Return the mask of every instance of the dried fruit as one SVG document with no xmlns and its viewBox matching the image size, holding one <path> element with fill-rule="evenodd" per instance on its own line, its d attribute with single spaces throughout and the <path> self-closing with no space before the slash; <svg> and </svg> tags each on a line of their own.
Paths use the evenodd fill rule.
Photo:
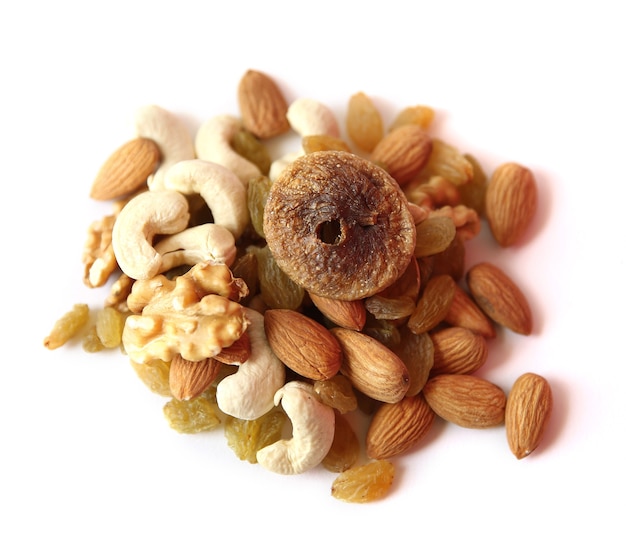
<svg viewBox="0 0 626 534">
<path fill-rule="evenodd" d="M 499 425 L 504 421 L 506 400 L 506 395 L 500 387 L 484 379 L 472 375 L 452 374 L 442 374 L 429 379 L 422 391 L 426 400 L 437 415 L 448 421 L 467 428 L 485 428 Z"/>
<path fill-rule="evenodd" d="M 75 304 L 73 308 L 56 321 L 50 333 L 44 340 L 44 346 L 49 349 L 53 350 L 62 346 L 79 332 L 87 323 L 89 319 L 89 308 L 87 304 L 79 303 L 81 304 Z"/>
<path fill-rule="evenodd" d="M 285 309 L 270 309 L 265 312 L 264 317 L 265 332 L 267 340 L 277 357 L 288 367 L 305 378 L 316 380 L 323 380 L 331 378 L 338 372 L 341 365 L 342 357 L 341 348 L 336 338 L 321 324 L 297 311 Z"/>
<path fill-rule="evenodd" d="M 104 307 L 97 312 L 95 325 L 97 335 L 105 348 L 114 348 L 120 346 L 125 320 L 125 315 L 120 312 L 116 309 L 111 307 Z"/>
<path fill-rule="evenodd" d="M 360 444 L 357 435 L 345 416 L 335 413 L 335 431 L 333 441 L 330 449 L 325 457 L 322 461 L 322 465 L 331 472 L 342 472 L 354 466 L 359 459 L 360 451 Z"/>
<path fill-rule="evenodd" d="M 268 246 L 253 249 L 256 257 L 258 278 L 260 293 L 265 303 L 269 308 L 284 309 L 297 309 L 301 304 L 305 294 L 303 289 L 289 277 L 277 263 L 274 256 Z"/>
<path fill-rule="evenodd" d="M 470 268 L 467 273 L 467 283 L 471 294 L 482 311 L 495 322 L 513 331 L 523 335 L 529 335 L 532 330 L 532 313 L 527 300 L 518 286 L 500 268 L 489 262 L 482 262 Z"/>
<path fill-rule="evenodd" d="M 263 224 L 263 220 L 264 210 L 267 199 L 272 183 L 270 179 L 266 176 L 258 176 L 249 180 L 247 190 L 247 197 L 248 209 L 250 213 L 250 220 L 255 231 L 259 236 L 264 237 Z"/>
<path fill-rule="evenodd" d="M 164 414 L 168 422 L 173 429 L 181 433 L 192 434 L 208 431 L 213 429 L 222 424 L 217 414 L 216 406 L 208 397 L 200 396 L 190 400 L 184 400 L 172 399 L 166 403 L 163 409 Z"/>
<path fill-rule="evenodd" d="M 252 163 L 258 168 L 262 175 L 266 175 L 269 173 L 272 161 L 267 147 L 263 144 L 252 133 L 245 129 L 240 129 L 235 132 L 231 140 L 231 146 L 235 152 Z"/>
<path fill-rule="evenodd" d="M 432 427 L 435 417 L 435 413 L 421 394 L 410 397 L 406 397 L 397 403 L 391 404 L 387 403 L 380 406 L 372 418 L 366 437 L 367 456 L 374 459 L 386 459 L 404 453 L 419 443 Z"/>
<path fill-rule="evenodd" d="M 230 417 L 225 420 L 224 429 L 228 444 L 235 453 L 239 459 L 253 463 L 257 463 L 256 453 L 261 449 L 268 445 L 277 441 L 281 438 L 283 427 L 288 419 L 285 413 L 277 409 L 275 409 L 258 418 L 253 420 L 246 420 Z"/>
<path fill-rule="evenodd" d="M 315 135 L 307 135 L 302 138 L 302 146 L 303 150 L 306 154 L 319 151 L 332 150 L 351 152 L 350 148 L 345 141 L 336 137 L 324 134 L 317 134 Z"/>
<path fill-rule="evenodd" d="M 420 258 L 426 256 L 431 256 L 442 252 L 446 250 L 454 240 L 456 233 L 456 227 L 451 219 L 447 217 L 429 217 L 416 226 L 416 245 L 414 251 L 415 258 Z"/>
<path fill-rule="evenodd" d="M 495 170 L 487 186 L 485 197 L 485 214 L 494 237 L 501 246 L 506 247 L 517 244 L 528 228 L 536 212 L 538 192 L 536 183 L 532 172 L 527 168 L 515 163 L 505 163 Z"/>
<path fill-rule="evenodd" d="M 130 364 L 140 379 L 151 391 L 159 395 L 167 397 L 172 396 L 169 384 L 169 377 L 171 362 L 166 362 L 160 359 L 150 360 L 144 363 L 139 363 L 129 358 Z"/>
<path fill-rule="evenodd" d="M 334 481 L 331 488 L 331 495 L 340 500 L 353 503 L 364 503 L 374 501 L 382 498 L 387 495 L 391 488 L 394 479 L 395 471 L 394 465 L 389 460 L 374 460 L 369 463 L 351 468 L 341 473 Z"/>
<path fill-rule="evenodd" d="M 552 412 L 553 400 L 552 390 L 547 380 L 543 377 L 534 373 L 525 373 L 516 379 L 511 389 L 507 402 L 505 417 L 505 423 L 507 438 L 510 449 L 517 459 L 521 459 L 532 453 L 537 447 L 541 441 Z"/>
<path fill-rule="evenodd" d="M 372 295 L 389 286 L 404 272 L 412 256 L 415 243 L 415 228 L 407 202 L 397 184 L 379 167 L 355 155 L 337 151 L 324 151 L 305 155 L 289 165 L 273 183 L 265 208 L 264 231 L 268 245 L 277 263 L 288 276 L 311 293 L 341 300 L 355 300 Z"/>
<path fill-rule="evenodd" d="M 367 152 L 371 152 L 380 141 L 384 134 L 384 129 L 382 116 L 369 96 L 362 92 L 359 92 L 352 95 L 349 100 L 347 109 L 346 124 L 347 132 L 350 138 L 358 148 Z"/>
<path fill-rule="evenodd" d="M 337 411 L 342 414 L 354 411 L 357 407 L 357 398 L 355 392 L 349 379 L 341 374 L 338 374 L 326 380 L 318 380 L 314 382 L 314 390 L 323 403 L 333 408 Z"/>
</svg>

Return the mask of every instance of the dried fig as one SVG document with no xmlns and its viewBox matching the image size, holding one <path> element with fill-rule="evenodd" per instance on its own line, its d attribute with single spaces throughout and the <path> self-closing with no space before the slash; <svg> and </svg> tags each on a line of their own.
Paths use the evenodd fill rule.
<svg viewBox="0 0 626 534">
<path fill-rule="evenodd" d="M 264 216 L 264 231 L 267 243 L 278 265 L 294 281 L 310 292 L 321 296 L 343 300 L 355 300 L 370 296 L 389 286 L 404 272 L 412 258 L 416 236 L 415 226 L 408 208 L 408 203 L 397 183 L 385 170 L 363 158 L 343 151 L 321 151 L 302 156 L 286 167 L 273 183 L 268 196 Z"/>
</svg>

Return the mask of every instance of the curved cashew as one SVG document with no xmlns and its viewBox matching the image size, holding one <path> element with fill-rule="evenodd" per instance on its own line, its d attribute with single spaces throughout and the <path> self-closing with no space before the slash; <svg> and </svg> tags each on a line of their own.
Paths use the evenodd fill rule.
<svg viewBox="0 0 626 534">
<path fill-rule="evenodd" d="M 294 101 L 289 107 L 287 113 L 287 118 L 293 130 L 303 137 L 311 135 L 326 135 L 334 137 L 340 137 L 340 129 L 336 117 L 330 108 L 318 101 L 308 98 L 301 98 Z"/>
<path fill-rule="evenodd" d="M 164 177 L 163 183 L 164 187 L 188 195 L 195 193 L 200 194 L 210 209 L 215 223 L 229 230 L 236 239 L 242 235 L 249 221 L 249 213 L 247 205 L 247 195 L 246 188 L 234 172 L 220 164 L 197 159 L 178 162 L 170 168 Z"/>
<path fill-rule="evenodd" d="M 283 439 L 263 448 L 257 452 L 257 460 L 259 464 L 271 471 L 281 474 L 298 474 L 317 466 L 324 458 L 328 452 L 333 442 L 335 427 L 335 414 L 333 409 L 320 401 L 311 384 L 298 381 L 287 382 L 275 395 L 275 405 L 282 403 L 282 407 L 291 420 L 293 430 L 291 439 Z"/>
<path fill-rule="evenodd" d="M 257 166 L 234 151 L 231 145 L 233 137 L 242 127 L 241 121 L 236 117 L 229 115 L 218 115 L 202 124 L 197 132 L 195 140 L 195 147 L 197 158 L 222 165 L 234 172 L 245 185 L 253 178 L 258 177 L 262 173 Z"/>
<path fill-rule="evenodd" d="M 172 234 L 180 232 L 186 228 L 190 217 L 188 207 L 188 203 L 184 195 L 175 191 L 148 191 L 138 195 L 129 201 L 119 213 L 113 228 L 112 239 L 112 246 L 119 266 L 123 272 L 131 278 L 138 280 L 150 278 L 161 272 L 161 266 L 162 258 L 152 245 L 153 237 L 158 234 Z"/>
<path fill-rule="evenodd" d="M 285 366 L 272 351 L 265 335 L 264 324 L 264 318 L 262 314 L 249 308 L 245 308 L 245 315 L 250 324 L 247 329 L 251 346 L 249 358 L 239 366 L 237 372 L 222 379 L 217 386 L 216 395 L 218 407 L 225 413 L 237 418 L 247 420 L 257 419 L 272 409 L 274 405 L 274 395 L 285 383 Z"/>
<path fill-rule="evenodd" d="M 229 266 L 233 263 L 236 255 L 236 244 L 232 233 L 227 229 L 219 225 L 211 223 L 208 223 L 194 227 L 188 228 L 178 233 L 164 238 L 153 247 L 162 256 L 160 273 L 182 265 L 193 265 L 208 261 L 215 264 L 225 264 Z"/>
<path fill-rule="evenodd" d="M 139 108 L 135 114 L 135 129 L 138 137 L 144 137 L 152 139 L 159 147 L 161 154 L 161 163 L 155 173 L 147 179 L 150 190 L 162 189 L 162 179 L 164 174 L 170 166 L 181 161 L 195 158 L 195 151 L 193 138 L 187 128 L 178 117 L 166 110 L 156 105 L 147 105 Z"/>
<path fill-rule="evenodd" d="M 305 154 L 304 149 L 296 152 L 291 152 L 286 154 L 280 158 L 273 161 L 270 167 L 269 171 L 268 176 L 271 181 L 275 181 L 282 172 L 286 167 L 297 159 Z"/>
</svg>

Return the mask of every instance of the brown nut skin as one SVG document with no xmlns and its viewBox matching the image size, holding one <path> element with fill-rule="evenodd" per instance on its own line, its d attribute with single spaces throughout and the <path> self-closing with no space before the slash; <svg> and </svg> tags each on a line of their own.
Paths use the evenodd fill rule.
<svg viewBox="0 0 626 534">
<path fill-rule="evenodd" d="M 358 156 L 343 151 L 321 151 L 302 156 L 287 167 L 274 182 L 268 196 L 264 214 L 264 231 L 267 243 L 278 265 L 293 280 L 307 290 L 320 296 L 342 300 L 355 300 L 370 296 L 391 285 L 406 269 L 411 259 L 415 245 L 415 226 L 405 197 L 395 180 L 380 167 Z"/>
</svg>

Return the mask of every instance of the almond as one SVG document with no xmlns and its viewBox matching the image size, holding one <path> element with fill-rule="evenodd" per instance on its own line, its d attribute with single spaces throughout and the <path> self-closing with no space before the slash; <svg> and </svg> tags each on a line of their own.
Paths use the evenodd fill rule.
<svg viewBox="0 0 626 534">
<path fill-rule="evenodd" d="M 435 413 L 421 394 L 404 398 L 397 403 L 389 404 L 382 404 L 375 413 L 370 423 L 366 436 L 366 451 L 369 458 L 376 459 L 385 459 L 405 452 L 417 444 L 428 432 L 432 427 L 435 417 Z"/>
<path fill-rule="evenodd" d="M 317 309 L 328 319 L 337 326 L 360 331 L 364 327 L 366 319 L 366 309 L 362 300 L 348 301 L 340 300 L 321 296 L 309 293 L 309 297 Z"/>
<path fill-rule="evenodd" d="M 246 361 L 247 361 L 250 355 L 251 345 L 249 334 L 245 331 L 238 340 L 228 347 L 223 347 L 220 353 L 214 356 L 213 358 L 225 364 L 232 365 L 240 365 Z"/>
<path fill-rule="evenodd" d="M 340 372 L 348 378 L 356 389 L 375 400 L 391 403 L 398 402 L 404 397 L 409 386 L 409 374 L 406 366 L 398 356 L 379 341 L 363 333 L 339 327 L 335 327 L 331 331 L 339 341 L 343 354 L 343 360 Z"/>
<path fill-rule="evenodd" d="M 197 397 L 205 391 L 216 378 L 222 365 L 219 361 L 212 358 L 208 358 L 196 362 L 187 360 L 178 355 L 172 359 L 169 372 L 169 378 L 170 390 L 173 397 L 179 400 L 190 400 Z"/>
<path fill-rule="evenodd" d="M 506 395 L 500 387 L 484 379 L 472 375 L 454 374 L 442 374 L 429 379 L 423 389 L 424 397 L 435 413 L 445 420 L 466 428 L 486 428 L 496 426 L 503 422 L 505 415 Z"/>
<path fill-rule="evenodd" d="M 506 247 L 517 244 L 523 236 L 530 224 L 536 212 L 538 195 L 536 182 L 532 173 L 529 169 L 516 163 L 505 163 L 495 170 L 487 186 L 485 196 L 485 214 L 494 237 L 501 246 Z"/>
<path fill-rule="evenodd" d="M 524 373 L 514 382 L 508 397 L 505 415 L 505 423 L 507 439 L 511 450 L 517 459 L 521 459 L 527 456 L 535 450 L 541 441 L 552 412 L 553 400 L 551 388 L 547 380 L 542 376 L 532 373 Z"/>
<path fill-rule="evenodd" d="M 110 156 L 100 169 L 92 185 L 90 196 L 96 200 L 110 200 L 130 194 L 146 183 L 148 178 L 155 170 L 161 160 L 161 155 L 157 144 L 151 139 L 139 137 L 124 144 L 114 152 Z"/>
<path fill-rule="evenodd" d="M 466 291 L 457 284 L 456 290 L 450 307 L 444 321 L 453 326 L 457 326 L 466 328 L 488 339 L 495 338 L 496 332 L 493 324 L 491 321 L 466 292 Z"/>
<path fill-rule="evenodd" d="M 429 135 L 420 125 L 406 125 L 397 128 L 386 134 L 371 152 L 370 159 L 383 167 L 401 186 L 417 175 L 427 162 L 432 150 L 432 141 Z"/>
<path fill-rule="evenodd" d="M 262 140 L 273 137 L 288 131 L 290 127 L 287 117 L 288 105 L 281 91 L 273 79 L 264 73 L 254 70 L 248 70 L 240 80 L 238 88 L 238 100 L 243 126 L 250 132 Z"/>
<path fill-rule="evenodd" d="M 270 309 L 265 312 L 265 331 L 269 345 L 278 358 L 289 368 L 304 377 L 316 380 L 326 380 L 337 374 L 341 365 L 342 357 L 341 348 L 336 338 L 324 326 L 312 319 L 296 311 L 288 309 Z"/>
<path fill-rule="evenodd" d="M 434 362 L 431 371 L 431 376 L 439 374 L 471 374 L 478 370 L 486 361 L 488 353 L 486 338 L 463 327 L 448 327 L 429 334 L 434 347 Z"/>
<path fill-rule="evenodd" d="M 468 271 L 466 277 L 470 293 L 482 311 L 495 322 L 517 333 L 528 336 L 532 331 L 533 323 L 531 310 L 527 300 L 519 287 L 501 269 L 489 262 L 482 262 L 471 267 Z"/>
</svg>

